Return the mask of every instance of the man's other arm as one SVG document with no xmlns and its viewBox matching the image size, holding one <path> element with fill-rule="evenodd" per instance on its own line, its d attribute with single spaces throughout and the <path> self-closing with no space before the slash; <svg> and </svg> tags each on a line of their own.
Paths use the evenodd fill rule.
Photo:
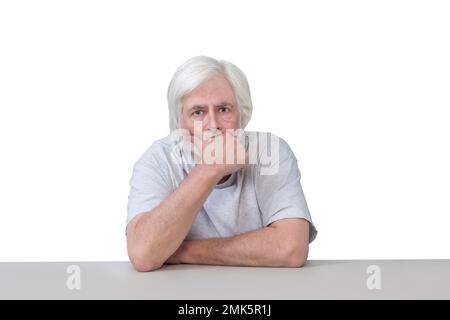
<svg viewBox="0 0 450 320">
<path fill-rule="evenodd" d="M 169 259 L 167 263 L 207 264 L 212 265 L 255 266 L 278 267 L 301 267 L 305 264 L 308 255 L 309 233 L 309 222 L 304 219 L 292 218 L 294 219 L 284 219 L 276 221 L 264 228 L 239 235 L 234 237 L 187 241 L 184 241 L 178 249 Z"/>
</svg>

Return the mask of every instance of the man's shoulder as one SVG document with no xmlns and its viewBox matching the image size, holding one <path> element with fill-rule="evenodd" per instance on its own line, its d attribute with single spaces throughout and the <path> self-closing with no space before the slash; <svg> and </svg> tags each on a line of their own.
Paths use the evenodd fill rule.
<svg viewBox="0 0 450 320">
<path fill-rule="evenodd" d="M 170 155 L 172 148 L 172 141 L 170 138 L 170 134 L 164 137 L 156 140 L 147 148 L 139 159 L 138 162 L 152 163 L 157 164 L 161 164 L 161 161 L 166 160 Z"/>
<path fill-rule="evenodd" d="M 171 135 L 169 134 L 162 138 L 156 140 L 151 144 L 147 150 L 147 151 L 152 152 L 159 152 L 168 150 L 171 148 L 172 142 Z"/>
</svg>

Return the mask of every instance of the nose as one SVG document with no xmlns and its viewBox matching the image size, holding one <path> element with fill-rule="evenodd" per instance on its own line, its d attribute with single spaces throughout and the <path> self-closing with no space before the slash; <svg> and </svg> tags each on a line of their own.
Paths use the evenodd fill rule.
<svg viewBox="0 0 450 320">
<path fill-rule="evenodd" d="M 218 129 L 220 130 L 216 117 L 215 111 L 213 107 L 212 110 L 209 110 L 207 120 L 206 128 L 209 129 Z"/>
</svg>

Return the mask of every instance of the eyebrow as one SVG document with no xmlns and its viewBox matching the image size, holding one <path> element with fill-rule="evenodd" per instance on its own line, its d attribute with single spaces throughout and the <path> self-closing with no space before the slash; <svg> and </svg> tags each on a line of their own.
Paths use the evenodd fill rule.
<svg viewBox="0 0 450 320">
<path fill-rule="evenodd" d="M 207 105 L 201 105 L 197 104 L 188 109 L 191 110 L 195 110 L 193 109 L 197 110 L 200 109 L 207 108 Z M 221 107 L 228 106 L 232 107 L 234 106 L 230 103 L 225 101 L 222 102 L 214 106 L 217 107 Z"/>
</svg>

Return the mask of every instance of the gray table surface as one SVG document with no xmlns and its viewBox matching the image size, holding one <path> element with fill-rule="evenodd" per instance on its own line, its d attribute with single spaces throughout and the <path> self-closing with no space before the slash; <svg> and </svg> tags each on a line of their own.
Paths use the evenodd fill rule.
<svg viewBox="0 0 450 320">
<path fill-rule="evenodd" d="M 450 260 L 314 260 L 309 262 L 302 268 L 267 268 L 190 265 L 170 265 L 149 273 L 140 273 L 135 271 L 129 262 L 8 262 L 0 263 L 0 299 L 195 299 L 227 299 L 350 299 L 450 299 Z M 69 289 L 67 285 L 68 278 L 74 276 L 66 271 L 70 265 L 78 265 L 80 272 L 80 289 Z M 379 267 L 381 289 L 368 289 L 367 279 L 372 276 L 366 269 L 372 265 Z"/>
</svg>

